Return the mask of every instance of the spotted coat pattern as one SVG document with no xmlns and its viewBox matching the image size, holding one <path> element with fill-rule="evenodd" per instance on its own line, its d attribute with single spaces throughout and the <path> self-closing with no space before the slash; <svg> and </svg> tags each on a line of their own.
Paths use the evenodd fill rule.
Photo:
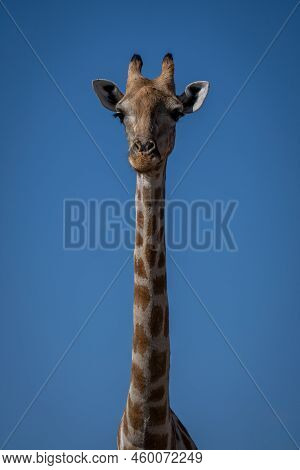
<svg viewBox="0 0 300 470">
<path fill-rule="evenodd" d="M 118 432 L 118 449 L 193 449 L 197 448 L 187 431 L 171 409 L 169 399 L 169 376 L 170 354 L 169 329 L 169 315 L 167 291 L 165 237 L 164 225 L 165 169 L 149 175 L 137 173 L 136 202 L 136 242 L 134 254 L 134 323 L 131 376 L 129 391 L 125 408 Z"/>
</svg>

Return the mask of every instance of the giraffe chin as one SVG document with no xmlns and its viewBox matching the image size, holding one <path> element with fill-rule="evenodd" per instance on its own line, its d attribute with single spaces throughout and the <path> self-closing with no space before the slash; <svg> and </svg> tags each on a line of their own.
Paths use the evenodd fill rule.
<svg viewBox="0 0 300 470">
<path fill-rule="evenodd" d="M 162 160 L 159 154 L 151 155 L 151 156 L 140 153 L 136 155 L 129 155 L 129 162 L 133 169 L 140 173 L 148 173 L 159 168 L 162 162 Z"/>
</svg>

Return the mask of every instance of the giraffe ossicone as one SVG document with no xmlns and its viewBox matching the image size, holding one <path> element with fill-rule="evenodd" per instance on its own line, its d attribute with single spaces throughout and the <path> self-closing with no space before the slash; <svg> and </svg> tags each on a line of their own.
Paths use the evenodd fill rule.
<svg viewBox="0 0 300 470">
<path fill-rule="evenodd" d="M 169 314 L 167 290 L 165 233 L 164 222 L 166 164 L 175 143 L 175 132 L 176 122 L 186 114 L 196 111 L 200 108 L 208 92 L 209 84 L 205 81 L 199 81 L 189 84 L 181 95 L 176 95 L 174 77 L 174 64 L 172 55 L 168 53 L 163 57 L 161 74 L 155 79 L 147 79 L 142 74 L 143 63 L 141 57 L 135 54 L 130 61 L 125 95 L 113 81 L 100 79 L 93 82 L 94 89 L 103 106 L 114 112 L 124 125 L 129 145 L 129 163 L 137 172 L 136 195 L 136 234 L 134 256 L 134 303 L 133 316 L 134 322 L 131 374 L 129 391 L 118 433 L 118 449 L 171 449 L 197 449 L 196 445 L 185 428 L 170 407 L 169 392 L 170 345 L 169 338 Z"/>
</svg>

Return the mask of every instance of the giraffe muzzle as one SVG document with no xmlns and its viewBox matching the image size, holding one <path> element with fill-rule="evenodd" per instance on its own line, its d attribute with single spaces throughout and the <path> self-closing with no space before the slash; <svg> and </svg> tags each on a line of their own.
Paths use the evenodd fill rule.
<svg viewBox="0 0 300 470">
<path fill-rule="evenodd" d="M 155 141 L 151 139 L 147 140 L 143 143 L 141 140 L 137 139 L 133 142 L 132 147 L 132 152 L 137 154 L 142 153 L 150 156 L 154 153 L 156 152 L 157 148 Z"/>
<path fill-rule="evenodd" d="M 161 162 L 161 157 L 156 144 L 154 140 L 150 139 L 143 142 L 137 138 L 133 143 L 130 149 L 129 157 L 129 161 L 131 165 L 136 171 L 141 172 L 147 172 L 153 170 L 157 168 Z"/>
</svg>

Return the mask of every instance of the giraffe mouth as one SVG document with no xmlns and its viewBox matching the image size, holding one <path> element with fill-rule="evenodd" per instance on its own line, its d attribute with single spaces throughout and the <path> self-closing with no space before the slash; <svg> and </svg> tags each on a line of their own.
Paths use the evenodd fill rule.
<svg viewBox="0 0 300 470">
<path fill-rule="evenodd" d="M 155 151 L 155 153 L 148 155 L 150 154 L 139 153 L 133 154 L 129 154 L 129 162 L 132 167 L 137 171 L 141 173 L 145 173 L 156 169 L 161 165 L 162 159 L 159 153 Z"/>
</svg>

